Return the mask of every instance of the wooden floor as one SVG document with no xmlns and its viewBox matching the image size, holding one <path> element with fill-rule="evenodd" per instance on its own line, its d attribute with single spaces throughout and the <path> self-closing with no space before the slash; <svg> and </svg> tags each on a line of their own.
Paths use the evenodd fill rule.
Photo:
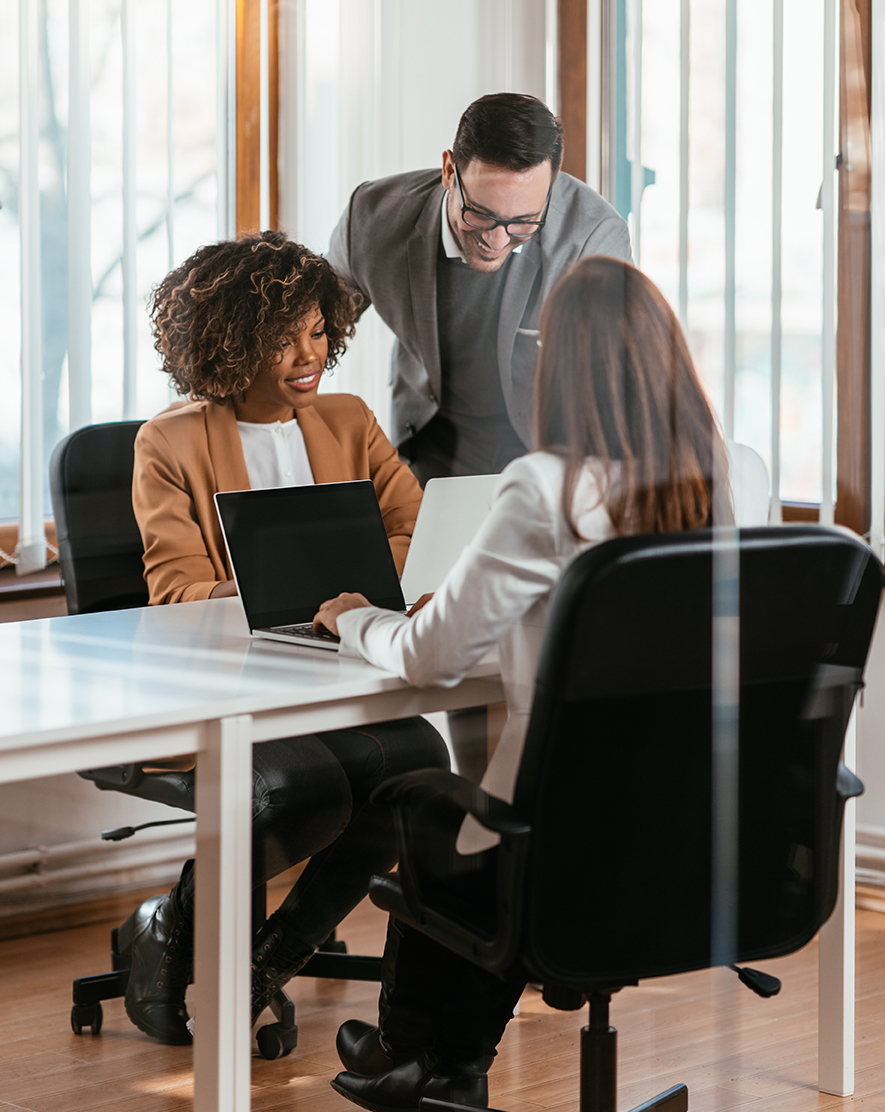
<svg viewBox="0 0 885 1112">
<path fill-rule="evenodd" d="M 680 1080 L 689 1086 L 692 1112 L 803 1112 L 858 1109 L 885 1111 L 885 914 L 858 911 L 857 1088 L 855 1098 L 841 1099 L 817 1093 L 817 949 L 814 943 L 797 955 L 762 965 L 784 980 L 780 996 L 762 1001 L 724 971 L 707 971 L 649 982 L 624 992 L 613 1002 L 612 1019 L 620 1031 L 619 1108 L 626 1110 Z M 0 942 L 0 1112 L 178 1112 L 192 1107 L 191 1049 L 161 1047 L 138 1032 L 127 1020 L 120 1000 L 106 1003 L 102 1034 L 74 1037 L 68 1023 L 72 977 L 107 970 L 108 924 Z M 374 1019 L 377 985 L 304 979 L 296 984 L 300 1044 L 290 1057 L 273 1063 L 254 1056 L 252 1108 L 259 1112 L 299 1108 L 317 1112 L 353 1112 L 353 1107 L 330 1089 L 329 1082 L 339 1068 L 333 1042 L 338 1025 L 351 1016 Z M 585 1013 L 557 1013 L 545 1007 L 536 991 L 526 990 L 518 1017 L 510 1024 L 490 1077 L 492 1106 L 511 1112 L 577 1112 L 578 1033 Z M 385 923 L 379 911 L 366 904 L 353 913 L 341 932 L 352 952 L 379 953 Z"/>
</svg>

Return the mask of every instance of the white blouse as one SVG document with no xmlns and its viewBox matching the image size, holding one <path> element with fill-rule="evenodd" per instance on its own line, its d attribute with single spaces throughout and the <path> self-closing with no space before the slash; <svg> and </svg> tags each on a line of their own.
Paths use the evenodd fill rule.
<svg viewBox="0 0 885 1112">
<path fill-rule="evenodd" d="M 343 647 L 416 685 L 455 686 L 489 650 L 497 644 L 508 712 L 507 724 L 481 784 L 487 792 L 511 802 L 532 702 L 536 669 L 553 590 L 566 566 L 583 550 L 614 536 L 614 529 L 600 496 L 603 474 L 599 462 L 588 460 L 578 482 L 573 503 L 581 539 L 576 538 L 565 520 L 561 506 L 566 462 L 550 453 L 536 452 L 515 460 L 504 470 L 488 517 L 430 602 L 413 618 L 372 607 L 348 611 L 337 619 Z M 468 818 L 459 836 L 458 850 L 472 853 L 498 841 Z"/>
<path fill-rule="evenodd" d="M 242 444 L 251 489 L 306 485 L 313 485 L 315 481 L 307 453 L 302 432 L 296 419 L 286 422 L 256 423 L 236 421 Z"/>
</svg>

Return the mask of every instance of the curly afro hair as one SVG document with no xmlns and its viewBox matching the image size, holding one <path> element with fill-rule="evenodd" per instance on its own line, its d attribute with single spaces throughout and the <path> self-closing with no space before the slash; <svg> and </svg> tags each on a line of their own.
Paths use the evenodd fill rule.
<svg viewBox="0 0 885 1112">
<path fill-rule="evenodd" d="M 335 367 L 353 333 L 359 304 L 326 260 L 275 231 L 201 247 L 186 262 L 166 276 L 153 293 L 150 309 L 156 348 L 180 395 L 227 405 L 243 395 L 261 368 L 277 361 L 284 343 L 317 305 L 323 314 L 329 347 L 325 370 Z"/>
</svg>

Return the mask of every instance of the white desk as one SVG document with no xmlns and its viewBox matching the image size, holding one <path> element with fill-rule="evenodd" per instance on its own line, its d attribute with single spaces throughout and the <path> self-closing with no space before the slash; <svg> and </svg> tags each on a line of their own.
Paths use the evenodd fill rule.
<svg viewBox="0 0 885 1112">
<path fill-rule="evenodd" d="M 413 689 L 397 678 L 351 658 L 250 639 L 236 598 L 208 602 L 0 625 L 0 781 L 14 781 L 91 767 L 148 760 L 200 750 L 197 904 L 195 1086 L 195 1112 L 247 1112 L 250 1103 L 249 966 L 249 893 L 252 742 L 445 709 L 499 702 L 504 697 L 495 666 L 481 663 L 456 690 Z M 848 1096 L 854 1085 L 854 801 L 847 808 L 839 905 L 821 934 L 820 1087 L 825 1091 Z M 846 760 L 853 762 L 853 720 L 846 743 Z"/>
<path fill-rule="evenodd" d="M 195 1009 L 197 1020 L 194 1060 L 196 1112 L 247 1112 L 250 1106 L 250 899 L 251 743 L 446 709 L 500 702 L 504 696 L 495 665 L 481 663 L 456 690 L 418 689 L 361 661 L 320 650 L 296 648 L 249 638 L 238 599 L 221 600 L 0 625 L 0 781 L 17 781 L 86 768 L 157 759 L 179 753 L 200 751 L 196 932 Z"/>
</svg>

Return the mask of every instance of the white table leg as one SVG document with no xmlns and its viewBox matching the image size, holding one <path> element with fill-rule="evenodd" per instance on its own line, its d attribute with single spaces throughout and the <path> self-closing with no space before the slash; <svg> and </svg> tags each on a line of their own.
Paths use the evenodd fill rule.
<svg viewBox="0 0 885 1112">
<path fill-rule="evenodd" d="M 195 982 L 194 1112 L 248 1112 L 250 1105 L 250 977 L 251 809 L 252 791 L 251 716 L 237 716 L 208 724 L 204 746 L 199 753 L 197 783 L 197 848 Z"/>
<path fill-rule="evenodd" d="M 840 855 L 839 893 L 835 910 L 820 932 L 819 946 L 819 1091 L 839 1096 L 849 1096 L 854 1092 L 855 1050 L 855 849 L 856 804 L 852 799 L 846 804 Z M 846 734 L 843 759 L 849 768 L 855 768 L 856 748 L 856 716 L 853 710 Z"/>
</svg>

